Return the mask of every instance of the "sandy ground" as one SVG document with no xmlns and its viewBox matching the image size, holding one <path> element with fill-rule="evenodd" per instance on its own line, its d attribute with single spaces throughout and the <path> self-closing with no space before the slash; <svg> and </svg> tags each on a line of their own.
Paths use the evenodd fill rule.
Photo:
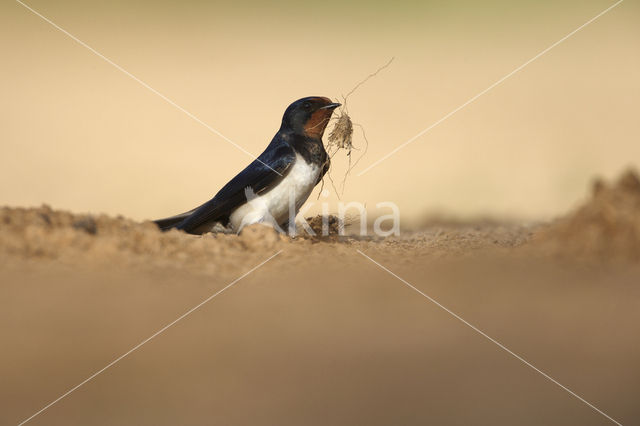
<svg viewBox="0 0 640 426">
<path fill-rule="evenodd" d="M 0 424 L 17 424 L 274 254 L 280 254 L 35 418 L 29 424 L 230 424 L 296 424 L 590 425 L 609 424 L 609 420 L 527 366 L 363 256 L 359 250 L 541 369 L 624 425 L 640 423 L 640 381 L 638 332 L 640 293 L 639 237 L 640 183 L 631 172 L 614 184 L 596 183 L 591 201 L 554 223 L 534 226 L 493 223 L 432 223 L 396 238 L 365 240 L 353 237 L 290 240 L 263 227 L 252 227 L 242 234 L 195 237 L 176 232 L 160 233 L 151 223 L 141 224 L 121 218 L 79 216 L 53 210 L 4 208 L 1 212 L 0 333 L 3 349 L 0 353 Z"/>
</svg>

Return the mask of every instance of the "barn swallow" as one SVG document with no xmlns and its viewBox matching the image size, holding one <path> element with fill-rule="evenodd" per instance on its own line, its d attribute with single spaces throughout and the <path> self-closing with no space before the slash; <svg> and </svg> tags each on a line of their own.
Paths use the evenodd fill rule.
<svg viewBox="0 0 640 426">
<path fill-rule="evenodd" d="M 235 232 L 239 232 L 244 226 L 254 223 L 270 223 L 284 228 L 297 213 L 329 168 L 329 158 L 322 142 L 324 131 L 335 108 L 341 105 L 325 97 L 306 97 L 293 102 L 285 111 L 280 128 L 262 154 L 224 186 L 211 200 L 192 210 L 175 216 L 154 221 L 163 230 L 174 228 L 193 234 L 201 234 L 219 229 L 220 225 Z"/>
</svg>

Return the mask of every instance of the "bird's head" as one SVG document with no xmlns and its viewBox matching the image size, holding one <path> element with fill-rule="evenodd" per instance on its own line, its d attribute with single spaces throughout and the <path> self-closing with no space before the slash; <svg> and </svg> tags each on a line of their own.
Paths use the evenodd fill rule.
<svg viewBox="0 0 640 426">
<path fill-rule="evenodd" d="M 334 109 L 342 104 L 332 102 L 331 99 L 324 97 L 306 97 L 293 102 L 285 111 L 282 122 L 281 130 L 291 131 L 302 136 L 321 139 Z"/>
</svg>

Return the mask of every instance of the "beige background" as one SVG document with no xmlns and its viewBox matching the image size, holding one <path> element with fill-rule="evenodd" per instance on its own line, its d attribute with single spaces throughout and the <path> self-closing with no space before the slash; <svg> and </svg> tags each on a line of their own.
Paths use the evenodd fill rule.
<svg viewBox="0 0 640 426">
<path fill-rule="evenodd" d="M 498 2 L 396 3 L 393 7 L 366 3 L 319 2 L 309 6 L 290 1 L 276 4 L 189 2 L 33 2 L 31 6 L 257 156 L 277 130 L 284 108 L 293 100 L 306 95 L 339 96 L 394 55 L 394 64 L 360 89 L 349 101 L 352 118 L 366 128 L 370 145 L 355 174 L 613 3 L 608 1 L 532 2 Z M 349 178 L 344 200 L 365 202 L 374 213 L 376 202 L 391 200 L 400 206 L 404 223 L 416 222 L 426 214 L 441 211 L 464 217 L 486 215 L 542 220 L 561 213 L 579 201 L 593 175 L 615 176 L 623 168 L 640 162 L 640 128 L 638 121 L 640 86 L 640 7 L 630 0 L 625 2 L 364 176 Z M 0 105 L 0 205 L 51 205 L 56 208 L 124 215 L 139 219 L 160 217 L 186 210 L 211 197 L 226 181 L 250 162 L 250 158 L 20 5 L 11 1 L 0 4 L 0 44 L 3 57 L 0 86 L 4 101 Z M 333 175 L 340 177 L 346 166 L 337 160 Z M 336 197 L 331 196 L 332 210 L 337 210 Z"/>
</svg>

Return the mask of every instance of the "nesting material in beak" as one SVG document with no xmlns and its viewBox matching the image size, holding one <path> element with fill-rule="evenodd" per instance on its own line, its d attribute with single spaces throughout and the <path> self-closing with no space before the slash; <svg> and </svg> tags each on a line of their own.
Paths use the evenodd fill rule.
<svg viewBox="0 0 640 426">
<path fill-rule="evenodd" d="M 340 111 L 340 114 L 335 124 L 328 137 L 328 146 L 337 148 L 338 149 L 346 149 L 349 155 L 352 148 L 352 143 L 353 125 L 351 120 L 345 111 Z"/>
</svg>

